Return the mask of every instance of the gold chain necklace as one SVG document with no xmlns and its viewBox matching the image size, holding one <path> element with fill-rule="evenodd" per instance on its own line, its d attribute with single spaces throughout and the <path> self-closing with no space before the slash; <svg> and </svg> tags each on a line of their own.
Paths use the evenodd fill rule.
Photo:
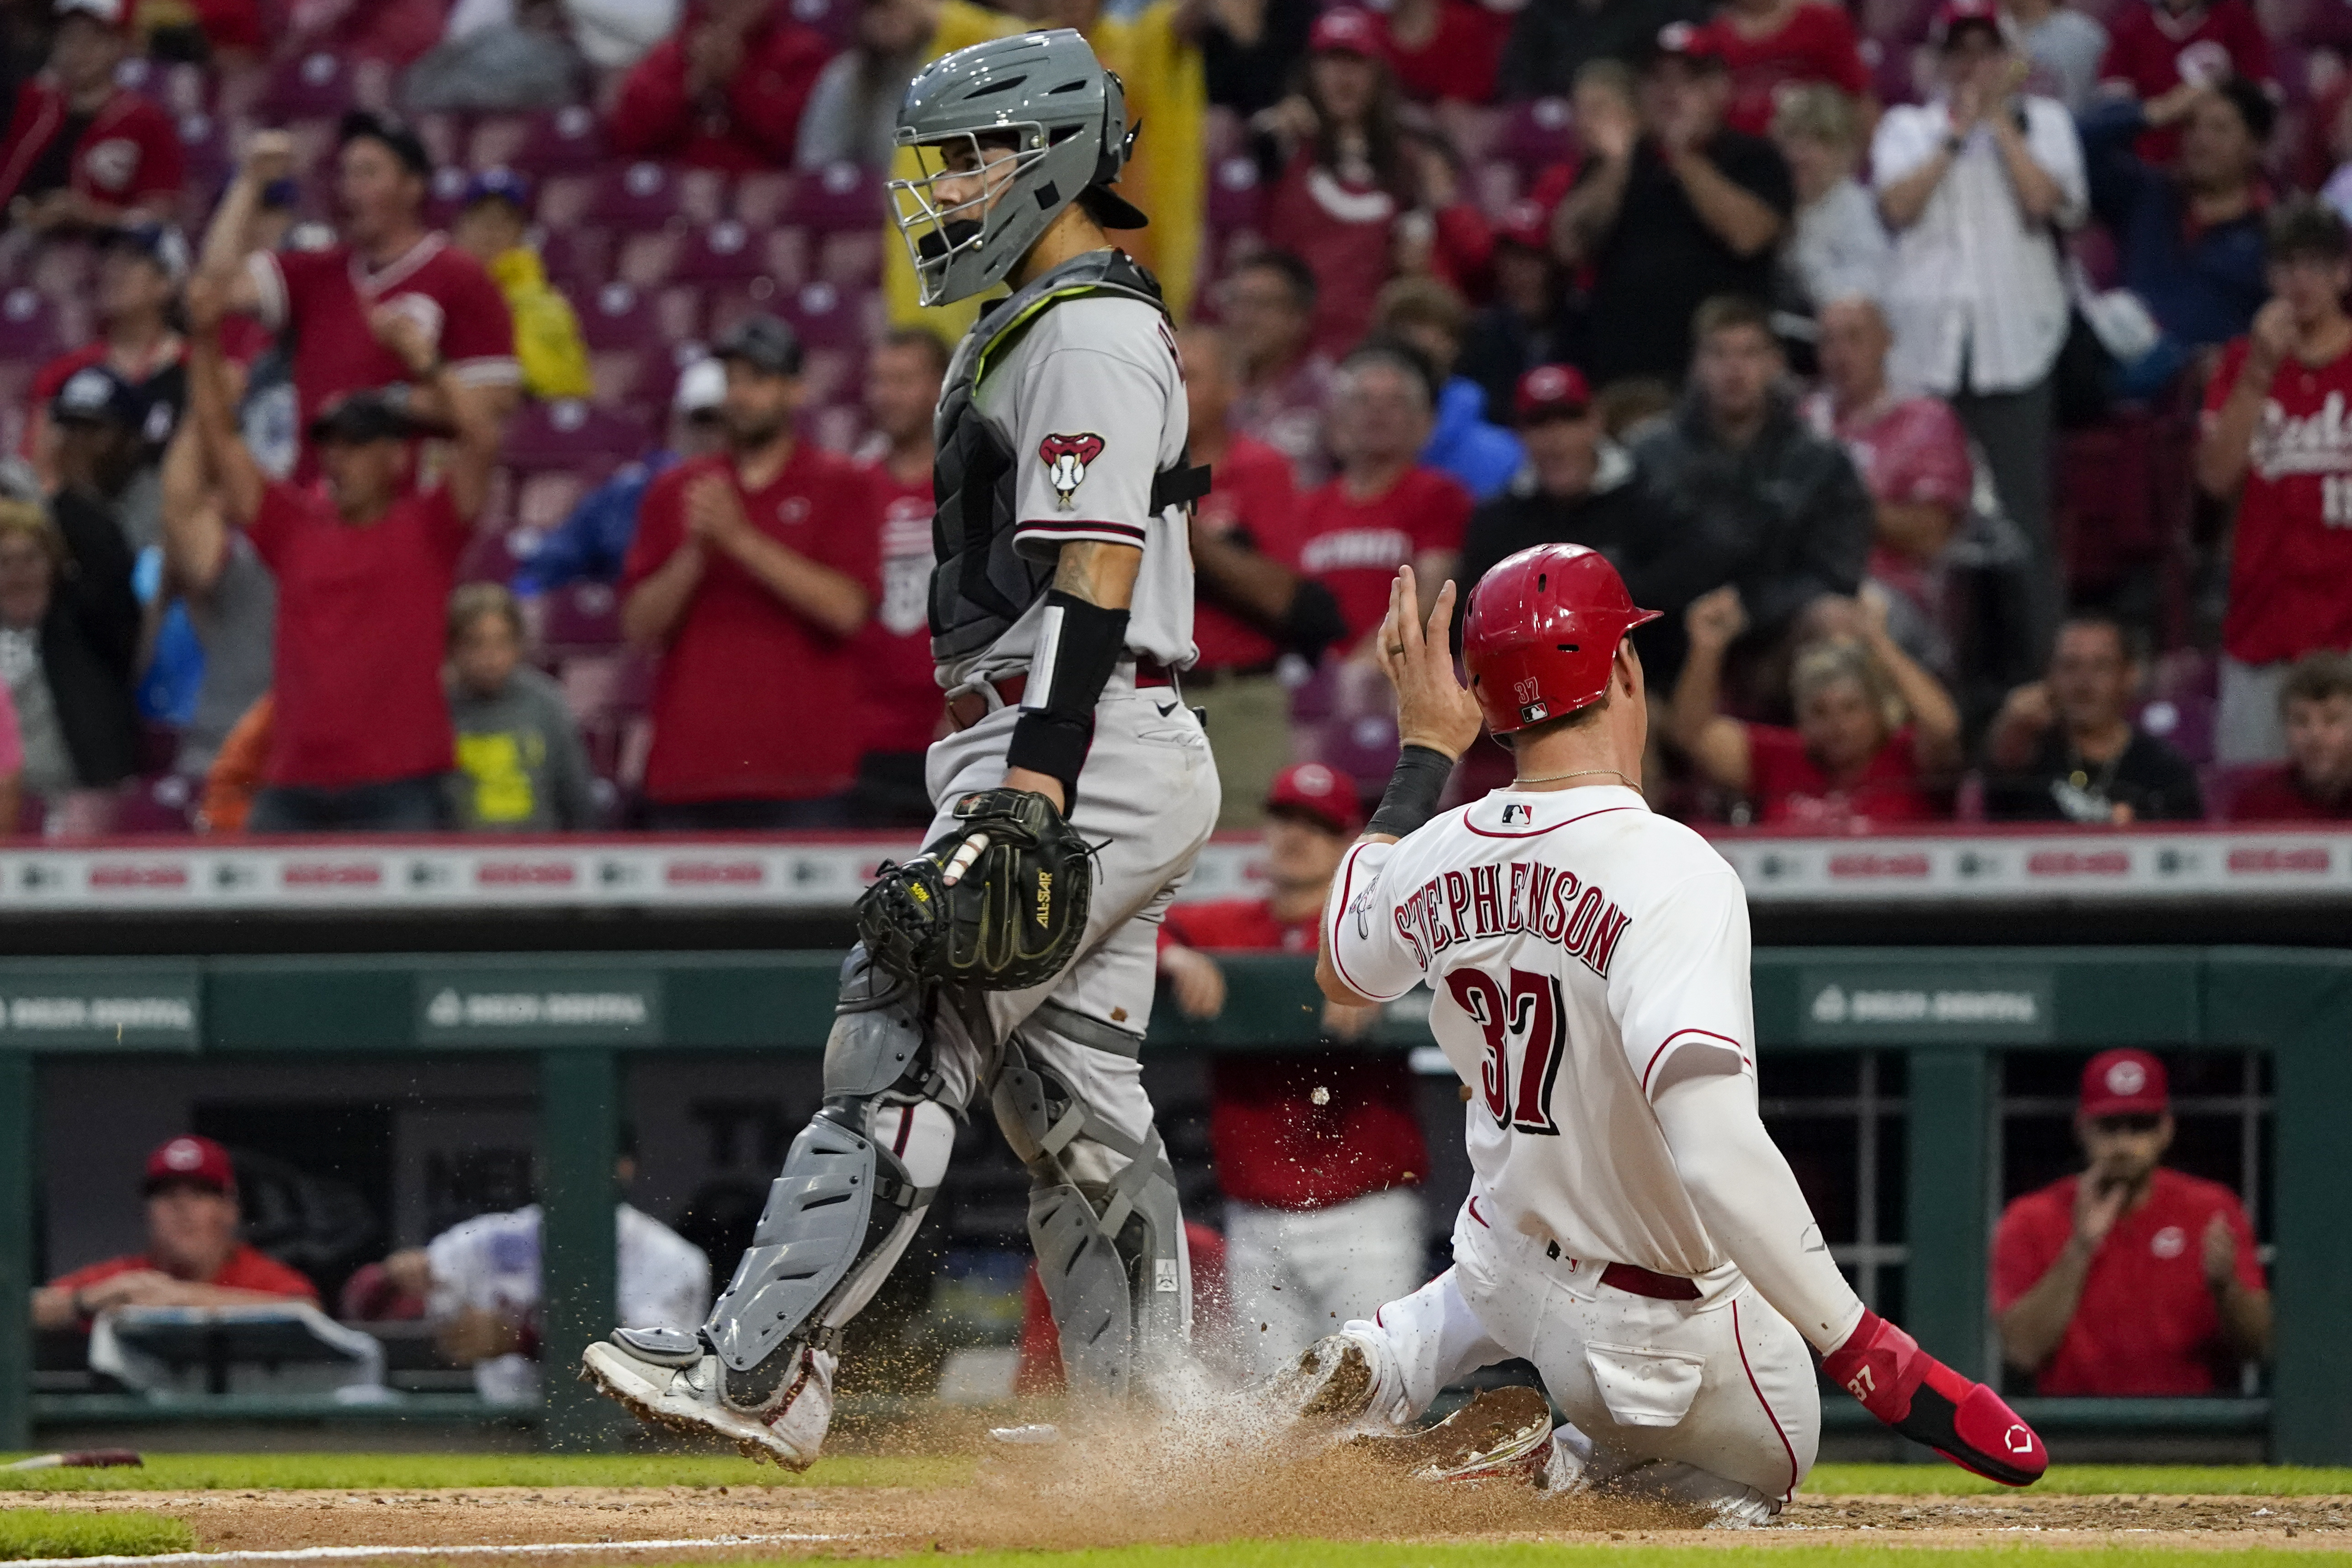
<svg viewBox="0 0 2352 1568">
<path fill-rule="evenodd" d="M 1632 789 L 1637 794 L 1643 793 L 1641 785 L 1626 777 L 1619 770 L 1612 768 L 1587 768 L 1555 775 L 1532 778 L 1518 777 L 1514 779 L 1513 787 L 1559 781 L 1583 776 L 1607 775 L 1616 778 L 1622 785 Z"/>
</svg>

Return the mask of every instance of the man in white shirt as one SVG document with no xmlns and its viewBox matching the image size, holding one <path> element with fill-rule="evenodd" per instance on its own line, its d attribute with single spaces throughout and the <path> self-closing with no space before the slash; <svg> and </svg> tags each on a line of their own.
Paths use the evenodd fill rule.
<svg viewBox="0 0 2352 1568">
<path fill-rule="evenodd" d="M 2057 235 L 2084 222 L 2088 200 L 2084 158 L 2072 118 L 2060 102 L 2018 92 L 2030 69 L 1995 0 L 1944 0 L 1930 35 L 1941 55 L 1944 89 L 1927 105 L 1891 108 L 1878 123 L 1870 157 L 1880 212 L 1896 239 L 1885 311 L 1895 338 L 1889 380 L 1947 398 L 1989 460 L 2004 508 L 2030 538 L 2035 554 L 2031 641 L 2038 659 L 2055 626 L 2057 570 L 2049 526 L 2054 369 L 2067 334 L 2071 306 Z"/>
<path fill-rule="evenodd" d="M 2048 1462 L 2041 1439 L 1991 1391 L 1947 1367 L 1859 1301 L 1833 1263 L 1795 1178 L 1759 1117 L 1747 908 L 1739 880 L 1701 837 L 1648 810 L 1636 783 L 1648 727 L 1643 673 L 1626 633 L 1648 620 L 1603 557 L 1574 545 L 1541 545 L 1502 560 L 1475 588 L 1464 628 L 1465 692 L 1446 654 L 1452 585 L 1421 627 L 1410 569 L 1401 570 L 1377 652 L 1398 693 L 1402 753 L 1379 812 L 1341 863 L 1325 909 L 1318 981 L 1335 1003 L 1385 1004 L 1428 982 L 1431 1030 L 1464 1082 L 1471 1189 L 1454 1229 L 1454 1266 L 1433 1283 L 1311 1347 L 1276 1392 L 1304 1416 L 1401 1427 L 1464 1373 L 1510 1356 L 1531 1360 L 1568 1422 L 1528 1458 L 1548 1487 L 1602 1484 L 1709 1511 L 1725 1522 L 1759 1522 L 1780 1511 L 1811 1467 L 1821 1420 L 1809 1342 L 1829 1375 L 1887 1425 L 1976 1472 L 2013 1486 L 2032 1483 Z M 1454 758 L 1477 737 L 1482 719 L 1515 754 L 1513 785 L 1440 817 L 1435 807 Z"/>
</svg>

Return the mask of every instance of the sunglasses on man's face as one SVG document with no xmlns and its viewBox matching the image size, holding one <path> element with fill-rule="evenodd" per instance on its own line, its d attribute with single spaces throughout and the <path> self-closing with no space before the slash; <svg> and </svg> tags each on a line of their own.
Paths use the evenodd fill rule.
<svg viewBox="0 0 2352 1568">
<path fill-rule="evenodd" d="M 2161 1118 L 2158 1114 L 2141 1113 L 2093 1118 L 2090 1124 L 2095 1131 L 2109 1134 L 2145 1134 L 2154 1133 L 2160 1125 Z"/>
</svg>

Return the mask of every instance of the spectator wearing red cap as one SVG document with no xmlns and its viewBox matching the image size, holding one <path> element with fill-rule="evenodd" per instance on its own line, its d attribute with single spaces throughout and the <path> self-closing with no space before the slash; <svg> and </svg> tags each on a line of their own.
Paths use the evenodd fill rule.
<svg viewBox="0 0 2352 1568">
<path fill-rule="evenodd" d="M 1407 221 L 1421 214 L 1441 228 L 1467 222 L 1484 242 L 1485 222 L 1453 198 L 1451 172 L 1435 153 L 1410 135 L 1400 116 L 1399 97 L 1380 22 L 1368 11 L 1342 4 L 1322 13 L 1313 26 L 1301 90 L 1253 120 L 1270 185 L 1264 228 L 1267 245 L 1299 256 L 1318 279 L 1311 342 L 1325 354 L 1341 354 L 1366 334 L 1379 289 L 1401 271 L 1420 269 L 1428 251 L 1427 223 Z"/>
<path fill-rule="evenodd" d="M 2231 798 L 2227 816 L 2237 821 L 2352 821 L 2352 654 L 2322 651 L 2307 654 L 2291 668 L 2279 694 L 2288 760 L 2259 769 L 2241 783 Z"/>
<path fill-rule="evenodd" d="M 57 24 L 47 72 L 19 88 L 0 150 L 0 198 L 12 225 L 45 232 L 87 226 L 107 227 L 134 216 L 160 223 L 175 222 L 184 173 L 183 145 L 171 118 L 150 100 L 117 84 L 115 72 L 129 51 L 132 0 L 55 0 Z"/>
<path fill-rule="evenodd" d="M 1730 89 L 1720 43 L 1712 29 L 1675 23 L 1660 30 L 1641 78 L 1638 118 L 1601 97 L 1579 128 L 1591 158 L 1553 218 L 1554 245 L 1565 264 L 1591 267 L 1591 349 L 1584 367 L 1598 385 L 1637 375 L 1679 384 L 1691 360 L 1693 314 L 1704 300 L 1725 294 L 1763 298 L 1770 293 L 1775 248 L 1793 214 L 1793 192 L 1787 165 L 1770 143 L 1724 124 Z"/>
<path fill-rule="evenodd" d="M 2086 1156 L 2086 1170 L 2013 1200 L 1999 1222 L 1992 1259 L 1994 1304 L 2007 1361 L 2034 1375 L 2037 1392 L 2046 1396 L 2191 1396 L 2231 1390 L 2240 1364 L 2267 1359 L 2271 1338 L 2271 1303 L 2248 1216 L 2230 1188 L 2162 1166 L 2175 1132 L 2164 1063 L 2143 1051 L 2112 1050 L 2095 1056 L 2084 1069 L 2074 1126 Z"/>
<path fill-rule="evenodd" d="M 822 34 L 795 21 L 778 0 L 703 0 L 687 8 L 678 29 L 626 73 L 607 129 L 615 152 L 630 157 L 660 159 L 732 172 L 792 167 L 802 113 L 834 48 Z"/>
<path fill-rule="evenodd" d="M 1226 1263 L 1244 1363 L 1262 1374 L 1276 1371 L 1331 1328 L 1413 1290 L 1425 1277 L 1424 1217 L 1412 1187 L 1429 1168 L 1405 1057 L 1356 1045 L 1379 1011 L 1325 1004 L 1323 1026 L 1333 1049 L 1298 1055 L 1220 1055 L 1213 1060 L 1210 1136 L 1216 1174 L 1227 1200 Z M 1163 924 L 1159 963 L 1180 1011 L 1191 1019 L 1213 1019 L 1224 1009 L 1226 982 L 1212 951 L 1313 953 L 1323 901 L 1344 851 L 1362 828 L 1361 806 L 1354 781 L 1321 764 L 1285 768 L 1265 797 L 1265 898 L 1174 905 Z"/>
<path fill-rule="evenodd" d="M 1181 334 L 1193 459 L 1211 467 L 1213 490 L 1195 507 L 1191 532 L 1197 599 L 1193 629 L 1199 659 L 1184 678 L 1187 696 L 1200 706 L 1218 736 L 1214 755 L 1223 793 L 1218 827 L 1227 831 L 1259 827 L 1265 790 L 1290 757 L 1289 693 L 1276 666 L 1286 653 L 1313 663 L 1345 630 L 1329 588 L 1300 571 L 1299 509 L 1289 465 L 1281 453 L 1233 430 L 1230 416 L 1235 391 L 1234 352 L 1226 333 L 1196 324 Z"/>
<path fill-rule="evenodd" d="M 1297 526 L 1300 567 L 1328 588 L 1338 602 L 1350 653 L 1363 653 L 1386 613 L 1391 583 L 1400 565 L 1412 565 L 1423 595 L 1433 595 L 1454 570 L 1473 498 L 1456 480 L 1418 461 L 1433 423 L 1437 389 L 1436 375 L 1420 351 L 1399 340 L 1376 339 L 1354 350 L 1339 368 L 1328 418 L 1329 440 L 1341 463 L 1340 475 L 1301 498 Z"/>
<path fill-rule="evenodd" d="M 2071 317 L 2058 236 L 2082 224 L 2088 209 L 2084 156 L 2072 117 L 2058 101 L 2017 91 L 2026 68 L 1994 0 L 1945 0 L 1933 26 L 1944 84 L 1932 102 L 1890 109 L 1879 122 L 1871 151 L 1879 210 L 1896 240 L 1885 308 L 1895 339 L 1888 374 L 1897 384 L 1946 397 L 1989 461 L 2003 507 L 2032 547 L 2032 597 L 2024 640 L 2038 663 L 2055 624 L 2058 575 L 2050 528 L 2055 368 Z"/>
<path fill-rule="evenodd" d="M 2298 199 L 2281 204 L 2269 217 L 2267 274 L 2272 297 L 2257 312 L 2250 334 L 2228 346 L 2208 387 L 2195 470 L 2201 488 L 2218 500 L 2236 499 L 2227 610 L 2223 621 L 2216 753 L 2226 763 L 2272 762 L 2285 755 L 2278 694 L 2293 662 L 2314 651 L 2352 649 L 2352 431 L 2343 413 L 2352 392 L 2352 319 L 2344 299 L 2352 284 L 2352 237 L 2338 214 L 2319 201 Z"/>
<path fill-rule="evenodd" d="M 318 1292 L 308 1278 L 240 1240 L 236 1176 L 229 1151 L 211 1139 L 190 1135 L 173 1138 L 156 1149 L 146 1162 L 144 1184 L 148 1239 L 146 1250 L 93 1263 L 60 1276 L 31 1292 L 31 1314 L 35 1326 L 50 1330 L 83 1327 L 100 1312 L 118 1306 L 228 1306 L 288 1300 L 315 1303 Z"/>
<path fill-rule="evenodd" d="M 1732 129 L 1760 137 L 1771 128 L 1777 105 L 1795 89 L 1807 84 L 1824 84 L 1864 103 L 1864 120 L 1874 119 L 1870 72 L 1860 53 L 1858 35 L 1844 8 L 1811 0 L 1728 0 L 1717 14 L 1712 26 L 1730 77 L 1730 99 L 1726 117 Z"/>
</svg>

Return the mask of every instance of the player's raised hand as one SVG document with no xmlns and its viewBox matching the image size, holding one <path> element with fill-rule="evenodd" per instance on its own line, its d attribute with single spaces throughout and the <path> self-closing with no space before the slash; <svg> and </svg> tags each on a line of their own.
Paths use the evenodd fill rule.
<svg viewBox="0 0 2352 1568">
<path fill-rule="evenodd" d="M 1420 619 L 1418 592 L 1412 568 L 1402 566 L 1391 584 L 1389 610 L 1375 643 L 1375 659 L 1397 693 L 1400 743 L 1424 747 L 1457 759 L 1478 737 L 1483 723 L 1476 701 L 1456 678 L 1451 650 L 1450 625 L 1456 595 L 1455 584 L 1449 580 L 1439 590 L 1424 627 Z"/>
</svg>

